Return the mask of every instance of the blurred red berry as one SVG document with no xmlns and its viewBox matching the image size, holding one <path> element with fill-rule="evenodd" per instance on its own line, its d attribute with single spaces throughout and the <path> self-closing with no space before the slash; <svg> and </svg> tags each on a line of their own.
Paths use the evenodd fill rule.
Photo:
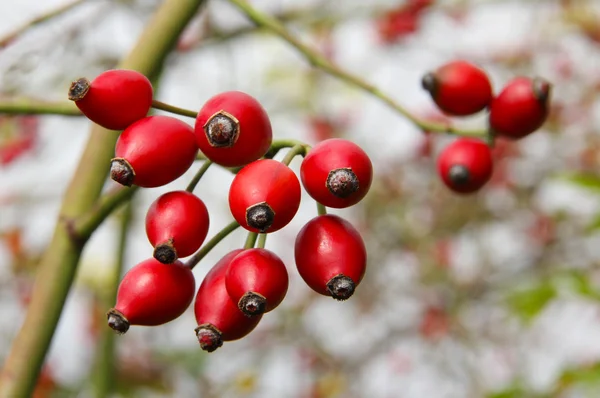
<svg viewBox="0 0 600 398">
<path fill-rule="evenodd" d="M 485 143 L 479 140 L 464 138 L 459 138 L 445 148 L 440 155 L 438 159 L 438 172 L 444 183 L 448 188 L 455 192 L 465 194 L 475 192 L 488 182 L 492 174 L 493 168 L 493 164 L 491 152 L 489 146 Z"/>
</svg>

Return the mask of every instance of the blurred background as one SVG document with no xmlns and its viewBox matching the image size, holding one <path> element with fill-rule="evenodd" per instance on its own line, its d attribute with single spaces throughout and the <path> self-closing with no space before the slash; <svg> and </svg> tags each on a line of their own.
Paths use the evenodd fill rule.
<svg viewBox="0 0 600 398">
<path fill-rule="evenodd" d="M 296 138 L 311 144 L 332 137 L 344 137 L 362 145 L 374 163 L 375 181 L 366 199 L 353 208 L 331 212 L 352 221 L 366 241 L 369 259 L 366 277 L 349 302 L 338 302 L 310 291 L 295 271 L 292 246 L 298 230 L 317 213 L 315 203 L 305 194 L 298 215 L 286 228 L 268 236 L 267 246 L 284 260 L 292 277 L 288 295 L 278 310 L 266 315 L 255 331 L 241 341 L 229 342 L 212 354 L 201 351 L 194 335 L 195 322 L 192 309 L 174 322 L 154 328 L 135 327 L 115 340 L 113 397 L 137 397 L 428 398 L 599 397 L 600 393 L 600 27 L 600 2 L 580 0 L 444 0 L 298 1 L 252 0 L 254 6 L 283 20 L 292 31 L 343 68 L 363 77 L 425 119 L 445 121 L 419 83 L 422 75 L 453 59 L 466 59 L 485 68 L 497 93 L 514 75 L 541 76 L 554 83 L 551 114 L 543 129 L 518 142 L 498 141 L 494 149 L 495 171 L 491 182 L 478 194 L 460 197 L 447 191 L 436 174 L 435 159 L 452 136 L 424 133 L 376 99 L 314 69 L 287 43 L 253 26 L 225 0 L 211 0 L 182 35 L 163 72 L 156 98 L 197 111 L 208 98 L 224 90 L 242 90 L 258 98 L 270 115 L 276 138 Z M 6 356 L 26 312 L 37 261 L 51 237 L 62 195 L 75 170 L 91 124 L 84 117 L 0 115 L 0 360 Z M 159 0 L 77 0 L 75 6 L 21 33 L 20 28 L 35 18 L 72 3 L 60 0 L 0 1 L 0 99 L 16 95 L 65 102 L 70 81 L 83 76 L 90 78 L 114 66 L 130 50 Z M 36 391 L 36 397 L 98 397 L 95 378 L 110 338 L 105 316 L 113 298 L 107 296 L 117 262 L 123 211 L 119 211 L 102 225 L 87 246 Z M 125 271 L 152 254 L 142 223 L 148 206 L 163 192 L 184 188 L 199 166 L 194 165 L 186 175 L 166 187 L 140 190 L 132 201 L 132 221 L 126 235 Z M 232 174 L 213 166 L 194 191 L 207 203 L 211 216 L 209 238 L 231 220 L 226 196 Z M 245 233 L 239 229 L 213 250 L 194 270 L 198 282 L 221 256 L 244 243 Z M 486 127 L 486 114 L 455 121 L 460 127 Z M 291 165 L 298 172 L 300 158 Z"/>
</svg>

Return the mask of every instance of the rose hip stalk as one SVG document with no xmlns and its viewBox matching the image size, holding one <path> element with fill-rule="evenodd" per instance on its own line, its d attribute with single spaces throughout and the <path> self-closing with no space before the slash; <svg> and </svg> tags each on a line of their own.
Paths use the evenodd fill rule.
<svg viewBox="0 0 600 398">
<path fill-rule="evenodd" d="M 184 122 L 172 117 L 159 115 L 147 117 L 136 122 L 130 126 L 120 135 L 115 147 L 115 156 L 112 160 L 111 167 L 111 178 L 123 185 L 128 186 L 135 185 L 148 188 L 161 186 L 173 181 L 185 173 L 195 160 L 198 151 L 192 128 Z"/>
<path fill-rule="evenodd" d="M 289 167 L 282 163 L 271 159 L 262 159 L 254 162 L 246 166 L 237 173 L 230 187 L 229 196 L 229 204 L 232 215 L 241 226 L 250 231 L 268 233 L 276 231 L 282 228 L 290 222 L 296 213 L 299 207 L 301 196 L 300 184 L 296 175 Z"/>
<path fill-rule="evenodd" d="M 191 255 L 201 246 L 205 239 L 209 228 L 209 214 L 203 201 L 193 194 L 185 191 L 174 191 L 162 195 L 153 202 L 147 213 L 145 223 L 147 236 L 154 249 L 154 257 L 162 263 L 172 263 L 180 257 L 185 257 Z"/>
<path fill-rule="evenodd" d="M 316 144 L 304 159 L 301 166 L 300 175 L 302 183 L 308 194 L 314 199 L 325 206 L 335 208 L 343 208 L 351 206 L 362 200 L 369 190 L 372 180 L 372 164 L 367 154 L 357 145 L 347 140 L 341 139 L 329 139 Z"/>
<path fill-rule="evenodd" d="M 69 92 L 69 99 L 75 102 L 76 106 L 92 121 L 108 129 L 117 130 L 123 130 L 133 123 L 145 117 L 151 107 L 153 96 L 153 89 L 150 81 L 142 74 L 136 71 L 119 69 L 105 71 L 94 79 L 91 83 L 85 78 L 80 78 L 72 83 Z"/>
<path fill-rule="evenodd" d="M 140 263 L 134 267 L 125 275 L 118 288 L 116 305 L 107 313 L 108 325 L 120 334 L 126 333 L 131 325 L 154 326 L 164 324 L 177 318 L 187 309 L 193 300 L 195 289 L 195 280 L 190 268 L 178 261 L 172 264 L 163 264 L 152 258 Z"/>
<path fill-rule="evenodd" d="M 327 214 L 315 217 L 311 220 L 301 229 L 296 238 L 294 251 L 296 264 L 300 275 L 310 288 L 323 295 L 331 296 L 337 300 L 345 300 L 351 297 L 364 276 L 366 269 L 366 249 L 363 241 L 357 230 L 347 221 L 336 215 Z"/>
<path fill-rule="evenodd" d="M 287 292 L 289 280 L 287 270 L 281 259 L 271 251 L 259 248 L 245 250 L 236 256 L 231 262 L 226 273 L 226 285 L 227 291 L 232 301 L 236 303 L 241 311 L 248 316 L 255 316 L 273 310 L 282 302 Z"/>
<path fill-rule="evenodd" d="M 215 264 L 205 277 L 196 295 L 194 310 L 198 326 L 195 330 L 200 346 L 204 351 L 211 352 L 222 346 L 223 342 L 237 340 L 249 334 L 258 324 L 263 315 L 247 317 L 239 310 L 237 304 L 230 299 L 225 283 L 225 277 L 227 269 L 230 263 L 243 249 L 237 249 L 227 254 Z"/>
<path fill-rule="evenodd" d="M 195 127 L 195 133 L 198 146 L 204 155 L 215 163 L 228 167 L 237 167 L 245 165 L 263 156 L 268 150 L 272 141 L 272 131 L 270 121 L 266 112 L 257 100 L 247 94 L 237 91 L 230 91 L 221 93 L 209 99 L 200 110 L 197 117 Z"/>
<path fill-rule="evenodd" d="M 445 148 L 441 153 L 438 159 L 438 172 L 444 183 L 448 188 L 455 192 L 465 194 L 471 193 L 476 191 L 483 187 L 489 180 L 493 171 L 493 163 L 491 151 L 488 145 L 479 140 L 464 138 L 456 140 Z"/>
</svg>

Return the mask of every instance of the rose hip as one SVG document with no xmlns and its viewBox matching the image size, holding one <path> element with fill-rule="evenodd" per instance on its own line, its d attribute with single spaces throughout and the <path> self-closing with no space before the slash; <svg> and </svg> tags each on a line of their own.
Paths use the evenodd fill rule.
<svg viewBox="0 0 600 398">
<path fill-rule="evenodd" d="M 438 159 L 438 172 L 444 183 L 448 188 L 455 192 L 465 194 L 475 192 L 485 185 L 489 180 L 493 171 L 493 163 L 491 151 L 488 145 L 479 140 L 467 138 L 461 138 L 456 140 L 445 148 L 441 153 Z"/>
</svg>

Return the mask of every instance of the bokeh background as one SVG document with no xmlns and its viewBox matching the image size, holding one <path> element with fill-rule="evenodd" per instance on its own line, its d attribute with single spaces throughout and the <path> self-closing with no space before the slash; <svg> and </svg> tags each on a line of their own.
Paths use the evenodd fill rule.
<svg viewBox="0 0 600 398">
<path fill-rule="evenodd" d="M 137 397 L 428 398 L 599 397 L 600 393 L 600 53 L 600 2 L 580 0 L 545 1 L 455 0 L 290 1 L 252 0 L 254 6 L 285 21 L 292 31 L 343 68 L 363 77 L 425 119 L 445 121 L 420 86 L 420 76 L 445 62 L 459 58 L 475 62 L 488 71 L 496 92 L 515 75 L 542 76 L 554 84 L 551 114 L 543 129 L 518 142 L 496 141 L 493 179 L 479 194 L 458 197 L 447 190 L 436 176 L 435 157 L 454 137 L 424 133 L 375 98 L 313 69 L 290 45 L 251 24 L 225 0 L 211 0 L 182 36 L 164 69 L 157 91 L 158 100 L 195 110 L 218 91 L 242 90 L 258 98 L 269 113 L 276 138 L 295 138 L 312 144 L 330 137 L 345 137 L 363 146 L 374 163 L 375 179 L 369 195 L 354 208 L 330 212 L 346 217 L 361 231 L 369 250 L 368 273 L 353 298 L 343 304 L 310 291 L 295 271 L 292 242 L 302 225 L 317 214 L 314 202 L 304 194 L 300 211 L 288 227 L 269 236 L 266 245 L 285 261 L 292 279 L 288 295 L 279 309 L 266 315 L 253 333 L 238 342 L 229 342 L 212 354 L 202 353 L 194 336 L 195 321 L 191 309 L 176 321 L 156 328 L 133 327 L 116 341 L 114 397 Z M 0 117 L 0 359 L 5 357 L 23 319 L 39 257 L 51 237 L 61 198 L 78 162 L 91 125 L 85 118 L 58 116 Z M 12 37 L 24 23 L 70 2 L 58 0 L 0 1 L 0 99 L 17 95 L 64 102 L 71 80 L 113 68 L 132 46 L 159 0 L 81 0 L 76 7 Z M 123 210 L 106 221 L 88 243 L 36 392 L 36 397 L 97 397 L 94 379 L 108 329 L 105 323 L 106 296 L 117 261 Z M 148 205 L 163 192 L 184 188 L 199 164 L 179 180 L 162 188 L 141 190 L 132 200 L 132 221 L 126 237 L 125 270 L 152 254 L 142 225 Z M 231 220 L 226 195 L 232 174 L 213 166 L 195 190 L 211 211 L 210 237 Z M 239 229 L 209 254 L 194 271 L 198 282 L 221 256 L 244 243 L 245 233 Z M 454 121 L 461 127 L 486 127 L 486 114 Z M 291 166 L 298 171 L 299 158 Z"/>
</svg>

